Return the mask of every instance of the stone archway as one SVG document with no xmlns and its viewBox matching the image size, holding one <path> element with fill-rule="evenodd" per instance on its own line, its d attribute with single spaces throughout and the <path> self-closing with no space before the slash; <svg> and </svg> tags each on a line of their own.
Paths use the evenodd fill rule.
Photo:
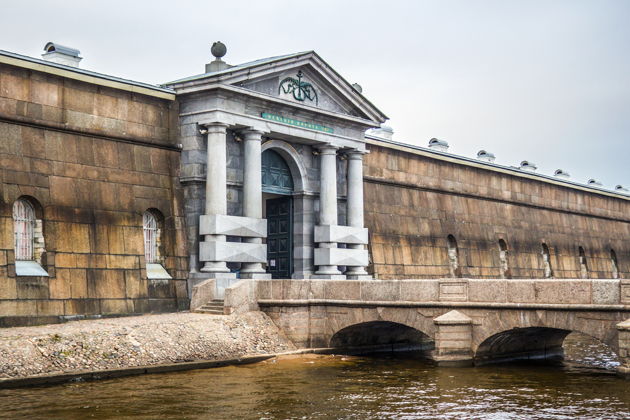
<svg viewBox="0 0 630 420">
<path fill-rule="evenodd" d="M 290 211 L 292 216 L 291 227 L 291 263 L 290 278 L 309 278 L 313 271 L 313 238 L 312 234 L 314 225 L 312 188 L 307 175 L 306 166 L 300 153 L 289 143 L 279 140 L 270 140 L 262 144 L 261 151 L 264 156 L 267 151 L 281 158 L 290 172 L 292 186 L 288 188 L 288 182 L 283 182 L 286 188 L 268 189 L 265 193 L 265 186 L 263 185 L 264 198 L 278 198 L 284 196 L 291 196 Z"/>
<path fill-rule="evenodd" d="M 328 347 L 342 349 L 353 350 L 368 349 L 394 351 L 429 351 L 434 349 L 434 341 L 426 334 L 412 327 L 399 323 L 387 321 L 369 321 L 350 325 L 336 332 L 331 338 Z"/>
</svg>

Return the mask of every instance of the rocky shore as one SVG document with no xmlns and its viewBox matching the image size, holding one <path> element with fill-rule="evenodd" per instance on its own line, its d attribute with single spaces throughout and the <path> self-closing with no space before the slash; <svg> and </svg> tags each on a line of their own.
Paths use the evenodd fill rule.
<svg viewBox="0 0 630 420">
<path fill-rule="evenodd" d="M 17 378 L 84 371 L 95 371 L 203 360 L 221 360 L 241 357 L 247 355 L 270 354 L 295 350 L 294 346 L 264 313 L 258 312 L 250 312 L 231 316 L 190 313 L 177 313 L 79 321 L 45 326 L 0 329 L 0 379 Z"/>
</svg>

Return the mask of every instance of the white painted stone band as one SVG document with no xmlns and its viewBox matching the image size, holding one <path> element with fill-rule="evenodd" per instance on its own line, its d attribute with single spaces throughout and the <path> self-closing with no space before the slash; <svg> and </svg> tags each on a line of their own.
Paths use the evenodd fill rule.
<svg viewBox="0 0 630 420">
<path fill-rule="evenodd" d="M 357 244 L 368 245 L 368 229 L 366 228 L 349 226 L 333 225 L 316 225 L 314 231 L 314 239 L 315 243 L 336 243 Z"/>
<path fill-rule="evenodd" d="M 200 235 L 224 235 L 255 238 L 267 238 L 267 219 L 247 217 L 222 215 L 215 214 L 213 215 L 204 215 L 200 216 L 200 222 L 199 231 Z"/>
<path fill-rule="evenodd" d="M 324 266 L 365 266 L 368 264 L 368 254 L 367 250 L 363 249 L 335 248 L 318 248 L 314 250 L 314 259 L 315 265 Z"/>
<path fill-rule="evenodd" d="M 265 263 L 267 259 L 267 245 L 263 244 L 234 242 L 200 242 L 200 255 L 199 257 L 201 261 L 219 261 L 230 262 L 253 263 Z"/>
</svg>

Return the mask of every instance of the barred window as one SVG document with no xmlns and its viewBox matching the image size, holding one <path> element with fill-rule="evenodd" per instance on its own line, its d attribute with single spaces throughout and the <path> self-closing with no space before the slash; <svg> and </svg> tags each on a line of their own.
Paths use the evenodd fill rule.
<svg viewBox="0 0 630 420">
<path fill-rule="evenodd" d="M 19 199 L 13 204 L 14 236 L 15 258 L 18 261 L 29 261 L 34 259 L 34 240 L 35 218 L 35 213 L 31 204 L 26 199 Z"/>
<path fill-rule="evenodd" d="M 147 210 L 143 215 L 144 244 L 146 264 L 159 263 L 158 242 L 159 231 L 158 222 L 156 216 Z"/>
</svg>

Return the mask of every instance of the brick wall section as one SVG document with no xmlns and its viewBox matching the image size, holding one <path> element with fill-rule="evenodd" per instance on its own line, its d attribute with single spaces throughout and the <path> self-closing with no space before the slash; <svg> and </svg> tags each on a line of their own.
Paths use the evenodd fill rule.
<svg viewBox="0 0 630 420">
<path fill-rule="evenodd" d="M 383 279 L 449 277 L 449 261 L 447 253 L 447 235 L 455 235 L 459 250 L 459 264 L 464 278 L 501 278 L 498 239 L 505 239 L 509 249 L 508 260 L 512 278 L 544 278 L 541 242 L 547 243 L 551 252 L 551 263 L 555 278 L 580 278 L 578 246 L 584 247 L 591 278 L 612 278 L 611 247 L 616 252 L 621 278 L 630 278 L 630 201 L 587 192 L 490 170 L 457 164 L 387 147 L 370 144 L 364 165 L 366 226 L 370 229 L 372 258 L 378 277 Z"/>
<path fill-rule="evenodd" d="M 177 108 L 175 102 L 0 65 L 0 178 L 2 190 L 0 197 L 0 326 L 58 321 L 60 316 L 138 313 L 184 309 L 188 306 L 186 286 L 187 264 L 182 212 L 183 198 L 178 182 L 179 153 L 174 147 L 177 130 Z M 33 197 L 41 204 L 46 248 L 43 264 L 51 277 L 15 277 L 12 214 L 12 203 L 22 195 Z M 144 261 L 142 213 L 149 208 L 158 209 L 164 216 L 162 251 L 164 265 L 174 280 L 147 280 Z"/>
</svg>

